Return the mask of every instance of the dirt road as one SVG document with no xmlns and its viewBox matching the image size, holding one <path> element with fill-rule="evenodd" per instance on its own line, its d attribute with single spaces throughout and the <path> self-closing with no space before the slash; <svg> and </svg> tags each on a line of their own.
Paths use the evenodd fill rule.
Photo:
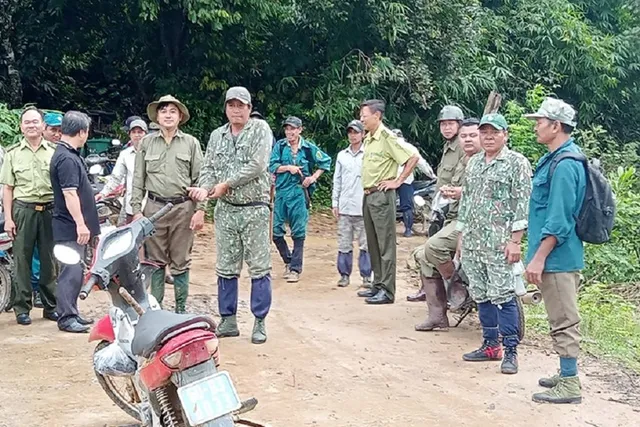
<svg viewBox="0 0 640 427">
<path fill-rule="evenodd" d="M 557 359 L 541 348 L 523 345 L 520 352 L 520 374 L 513 376 L 500 375 L 499 363 L 471 364 L 462 362 L 461 354 L 479 345 L 480 331 L 474 321 L 445 333 L 427 334 L 414 332 L 413 325 L 423 319 L 425 305 L 405 302 L 405 296 L 415 288 L 405 280 L 404 261 L 411 248 L 421 243 L 421 238 L 401 239 L 398 251 L 400 277 L 396 305 L 371 307 L 355 296 L 355 285 L 345 289 L 336 288 L 334 229 L 330 220 L 316 219 L 307 242 L 304 273 L 301 282 L 295 285 L 284 283 L 279 277 L 283 267 L 274 254 L 274 303 L 268 322 L 269 341 L 261 347 L 249 343 L 252 320 L 249 309 L 248 277 L 242 277 L 239 312 L 241 336 L 221 342 L 222 366 L 230 372 L 242 397 L 256 396 L 260 403 L 250 418 L 277 427 L 323 426 L 532 426 L 640 426 L 640 414 L 633 407 L 610 401 L 619 397 L 619 393 L 587 373 L 599 372 L 600 366 L 591 364 L 583 370 L 584 404 L 568 406 L 541 406 L 531 402 L 531 393 L 538 391 L 538 376 L 555 372 Z M 109 401 L 94 378 L 90 363 L 93 346 L 87 342 L 87 336 L 59 333 L 54 323 L 40 319 L 40 312 L 33 312 L 34 323 L 29 328 L 16 325 L 12 314 L 0 314 L 0 427 L 59 426 L 98 427 L 128 424 L 133 421 Z M 217 311 L 212 233 L 209 227 L 199 236 L 194 255 L 190 310 Z M 81 307 L 83 312 L 97 318 L 106 313 L 109 303 L 105 293 L 94 293 Z"/>
</svg>

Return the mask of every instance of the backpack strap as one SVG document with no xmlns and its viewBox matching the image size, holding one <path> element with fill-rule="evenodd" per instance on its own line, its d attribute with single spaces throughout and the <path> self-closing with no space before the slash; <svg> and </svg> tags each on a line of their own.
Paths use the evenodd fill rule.
<svg viewBox="0 0 640 427">
<path fill-rule="evenodd" d="M 555 156 L 551 161 L 549 173 L 549 176 L 552 177 L 555 170 L 557 166 L 562 160 L 566 159 L 570 159 L 581 162 L 585 167 L 588 167 L 588 161 L 585 155 L 581 153 L 566 151 Z"/>
</svg>

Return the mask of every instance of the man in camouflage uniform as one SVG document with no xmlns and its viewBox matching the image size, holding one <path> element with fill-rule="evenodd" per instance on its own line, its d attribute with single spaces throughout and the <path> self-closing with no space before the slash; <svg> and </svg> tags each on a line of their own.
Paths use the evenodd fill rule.
<svg viewBox="0 0 640 427">
<path fill-rule="evenodd" d="M 55 289 L 55 270 L 53 256 L 53 233 L 52 224 L 53 192 L 49 171 L 51 160 L 55 151 L 55 146 L 43 138 L 44 118 L 42 112 L 34 108 L 28 108 L 22 113 L 21 120 L 22 140 L 7 150 L 0 174 L 0 183 L 4 185 L 3 192 L 3 203 L 5 211 L 5 230 L 14 241 L 13 250 L 15 265 L 15 284 L 12 301 L 17 323 L 23 325 L 31 324 L 30 312 L 33 307 L 32 273 L 34 250 L 38 247 L 40 256 L 40 266 L 39 283 L 44 317 L 53 321 L 57 321 Z"/>
<path fill-rule="evenodd" d="M 271 268 L 269 230 L 269 203 L 270 175 L 267 169 L 269 162 L 273 135 L 267 123 L 263 120 L 250 118 L 251 108 L 251 95 L 245 87 L 232 87 L 226 92 L 225 109 L 229 123 L 213 131 L 210 137 L 197 188 L 190 188 L 190 195 L 197 200 L 204 200 L 208 197 L 219 200 L 215 209 L 214 217 L 217 252 L 218 297 L 219 309 L 222 320 L 216 333 L 220 337 L 239 336 L 236 318 L 238 298 L 238 279 L 241 273 L 243 258 L 247 263 L 251 277 L 251 310 L 255 317 L 252 338 L 253 344 L 261 344 L 267 341 L 265 319 L 271 306 Z"/>
<path fill-rule="evenodd" d="M 479 361 L 502 360 L 501 371 L 505 374 L 514 374 L 518 372 L 517 349 L 519 342 L 519 312 L 515 292 L 515 278 L 512 264 L 520 261 L 520 245 L 528 220 L 528 207 L 531 190 L 531 166 L 525 157 L 509 149 L 506 145 L 508 137 L 508 124 L 501 114 L 488 114 L 483 117 L 480 124 L 480 136 L 484 152 L 475 155 L 469 161 L 462 193 L 461 207 L 456 229 L 461 232 L 461 259 L 464 270 L 469 280 L 469 292 L 478 306 L 479 318 L 482 325 L 484 342 L 480 348 L 463 356 L 465 361 Z M 504 356 L 498 340 L 499 332 L 503 339 Z"/>
<path fill-rule="evenodd" d="M 171 272 L 174 277 L 175 311 L 179 313 L 185 312 L 189 285 L 189 273 L 194 235 L 194 231 L 203 228 L 205 203 L 195 203 L 188 195 L 187 188 L 196 185 L 202 164 L 203 157 L 199 141 L 194 137 L 179 130 L 179 126 L 187 122 L 190 116 L 187 107 L 171 95 L 166 95 L 148 105 L 147 110 L 148 117 L 160 126 L 160 132 L 150 134 L 142 139 L 135 161 L 131 206 L 135 221 L 142 216 L 142 203 L 146 193 L 147 199 L 143 214 L 149 218 L 169 202 L 175 206 L 169 213 L 155 223 L 156 233 L 145 243 L 146 255 L 149 259 L 163 267 L 153 273 L 151 280 L 151 293 L 161 305 L 164 297 L 165 283 L 165 266 L 169 265 Z"/>
</svg>

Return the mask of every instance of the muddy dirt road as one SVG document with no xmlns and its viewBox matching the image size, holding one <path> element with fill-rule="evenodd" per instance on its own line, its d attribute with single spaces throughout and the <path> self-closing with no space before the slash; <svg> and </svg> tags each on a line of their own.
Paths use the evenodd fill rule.
<svg viewBox="0 0 640 427">
<path fill-rule="evenodd" d="M 532 426 L 640 426 L 640 414 L 633 407 L 610 401 L 621 396 L 593 377 L 583 375 L 584 404 L 569 406 L 540 406 L 531 402 L 531 394 L 538 390 L 537 380 L 540 375 L 555 372 L 557 359 L 541 348 L 523 345 L 520 352 L 521 373 L 514 376 L 500 375 L 499 363 L 471 364 L 462 362 L 461 354 L 479 345 L 480 333 L 477 323 L 465 321 L 464 325 L 447 333 L 426 334 L 414 332 L 413 325 L 423 319 L 425 305 L 405 302 L 405 296 L 415 288 L 407 280 L 404 260 L 422 238 L 402 239 L 398 251 L 400 276 L 396 305 L 376 307 L 367 306 L 355 294 L 355 285 L 345 289 L 336 288 L 335 255 L 336 248 L 332 221 L 316 218 L 307 242 L 304 273 L 300 284 L 288 284 L 281 280 L 282 265 L 274 254 L 274 304 L 267 322 L 269 341 L 261 347 L 249 342 L 252 320 L 248 307 L 249 279 L 242 277 L 239 314 L 241 337 L 221 340 L 222 367 L 230 372 L 242 397 L 256 396 L 260 403 L 249 418 L 278 427 L 326 426 Z M 90 362 L 93 345 L 87 343 L 87 335 L 64 334 L 34 311 L 34 323 L 29 328 L 16 325 L 12 314 L 0 313 L 0 427 L 58 426 L 99 427 L 129 424 L 133 421 L 109 401 L 93 376 Z M 194 258 L 190 310 L 217 312 L 212 232 L 209 226 L 198 238 Z M 80 306 L 84 313 L 97 318 L 105 313 L 109 304 L 105 293 L 96 293 Z M 582 373 L 598 372 L 599 365 L 590 364 Z"/>
</svg>

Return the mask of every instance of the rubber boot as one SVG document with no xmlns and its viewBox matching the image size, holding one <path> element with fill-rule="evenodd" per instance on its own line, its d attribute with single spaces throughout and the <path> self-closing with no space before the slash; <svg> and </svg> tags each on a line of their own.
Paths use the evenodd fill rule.
<svg viewBox="0 0 640 427">
<path fill-rule="evenodd" d="M 188 296 L 189 290 L 189 273 L 188 271 L 181 274 L 173 276 L 174 280 L 175 311 L 177 313 L 182 314 L 186 313 L 186 304 Z"/>
<path fill-rule="evenodd" d="M 532 398 L 534 402 L 542 403 L 565 404 L 576 404 L 581 403 L 582 399 L 581 392 L 581 384 L 578 376 L 571 377 L 558 377 L 558 383 L 552 388 L 544 392 L 534 394 Z"/>
<path fill-rule="evenodd" d="M 426 297 L 423 279 L 421 275 L 421 285 L 419 289 L 415 294 L 409 295 L 408 295 L 406 299 L 410 302 L 417 302 L 426 301 Z"/>
<path fill-rule="evenodd" d="M 422 285 L 425 291 L 428 310 L 428 318 L 421 324 L 415 326 L 415 331 L 432 331 L 436 330 L 447 331 L 449 327 L 449 321 L 447 315 L 447 308 L 446 293 L 442 279 L 432 277 L 428 278 L 421 275 Z"/>
<path fill-rule="evenodd" d="M 165 273 L 164 269 L 158 269 L 152 274 L 151 281 L 151 295 L 157 300 L 158 304 L 162 307 L 162 303 L 164 298 L 165 288 Z"/>
<path fill-rule="evenodd" d="M 402 217 L 403 215 L 403 222 L 405 229 L 404 233 L 403 234 L 404 237 L 412 237 L 413 216 L 413 212 L 410 210 L 403 212 Z"/>
<path fill-rule="evenodd" d="M 464 304 L 467 300 L 468 296 L 468 292 L 462 280 L 455 270 L 455 266 L 453 261 L 448 261 L 437 266 L 437 268 L 444 280 L 448 282 L 447 297 L 449 304 L 450 311 L 458 311 Z"/>
<path fill-rule="evenodd" d="M 218 338 L 231 337 L 236 337 L 240 335 L 240 333 L 237 324 L 236 315 L 229 316 L 223 316 L 220 323 L 217 328 L 216 334 Z"/>
<path fill-rule="evenodd" d="M 254 344 L 262 344 L 267 341 L 267 337 L 265 323 L 265 318 L 255 318 L 251 341 Z"/>
</svg>

